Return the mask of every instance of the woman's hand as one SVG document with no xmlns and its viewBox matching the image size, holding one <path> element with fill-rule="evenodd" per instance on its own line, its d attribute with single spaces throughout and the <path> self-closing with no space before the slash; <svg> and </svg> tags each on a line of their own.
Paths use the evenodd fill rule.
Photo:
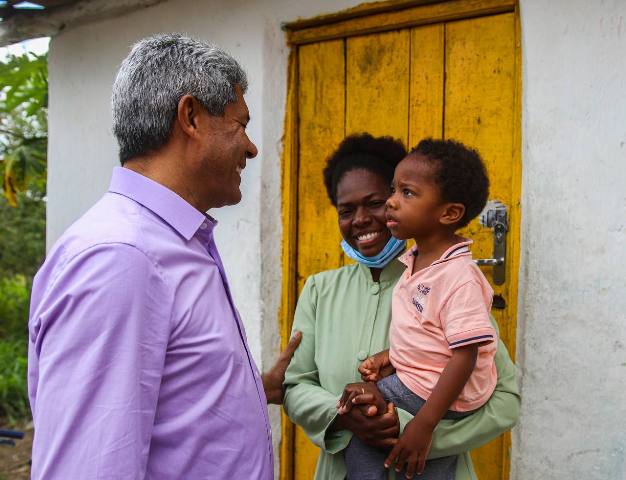
<svg viewBox="0 0 626 480">
<path fill-rule="evenodd" d="M 283 384 L 286 370 L 296 349 L 300 343 L 303 334 L 299 331 L 295 331 L 285 349 L 279 356 L 275 364 L 266 372 L 262 374 L 262 382 L 268 404 L 282 404 L 284 392 L 283 391 Z"/>
<path fill-rule="evenodd" d="M 366 407 L 364 413 L 369 416 L 374 416 L 386 410 L 386 401 L 374 383 L 354 383 L 346 385 L 342 396 L 337 403 L 338 413 L 343 415 L 351 410 L 354 405 L 370 405 Z"/>
<path fill-rule="evenodd" d="M 354 408 L 344 415 L 337 416 L 333 425 L 333 430 L 349 430 L 358 438 L 365 443 L 379 449 L 386 450 L 394 446 L 397 441 L 400 430 L 400 425 L 396 410 L 393 404 L 389 403 L 382 415 L 372 416 L 368 416 L 365 411 L 367 407 L 360 405 Z"/>
</svg>

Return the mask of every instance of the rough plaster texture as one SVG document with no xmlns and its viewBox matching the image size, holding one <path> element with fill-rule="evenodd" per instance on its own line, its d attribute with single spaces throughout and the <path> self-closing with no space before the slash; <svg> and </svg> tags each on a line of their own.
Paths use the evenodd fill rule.
<svg viewBox="0 0 626 480">
<path fill-rule="evenodd" d="M 175 0 L 118 17 L 69 28 L 52 39 L 50 49 L 50 123 L 47 243 L 49 248 L 66 228 L 83 213 L 106 191 L 112 167 L 117 164 L 117 148 L 111 130 L 110 100 L 111 88 L 117 67 L 135 41 L 152 33 L 177 31 L 217 43 L 238 58 L 248 73 L 250 85 L 246 98 L 252 117 L 248 132 L 259 148 L 259 156 L 249 162 L 242 179 L 243 200 L 239 205 L 210 212 L 219 220 L 216 237 L 232 287 L 234 297 L 243 318 L 252 352 L 259 366 L 266 368 L 273 363 L 279 349 L 278 313 L 281 290 L 281 242 L 280 159 L 283 130 L 288 50 L 280 24 L 302 17 L 309 17 L 353 6 L 357 1 L 270 1 L 223 0 L 208 2 Z M 280 409 L 270 406 L 276 452 L 280 438 Z"/>
<path fill-rule="evenodd" d="M 626 476 L 626 80 L 626 3 L 622 0 L 561 0 L 555 1 L 525 0 L 521 2 L 523 69 L 523 201 L 521 294 L 518 336 L 518 362 L 522 367 L 523 414 L 513 440 L 513 476 L 517 480 L 583 478 L 590 480 L 623 480 Z"/>
</svg>

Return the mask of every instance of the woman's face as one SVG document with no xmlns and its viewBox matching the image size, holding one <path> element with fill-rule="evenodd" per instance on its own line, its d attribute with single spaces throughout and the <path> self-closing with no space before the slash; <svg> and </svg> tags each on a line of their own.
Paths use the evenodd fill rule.
<svg viewBox="0 0 626 480">
<path fill-rule="evenodd" d="M 339 228 L 343 237 L 348 244 L 365 256 L 375 256 L 382 250 L 392 236 L 386 225 L 385 204 L 391 192 L 389 182 L 379 174 L 363 169 L 355 169 L 345 173 L 337 185 L 337 207 Z"/>
</svg>

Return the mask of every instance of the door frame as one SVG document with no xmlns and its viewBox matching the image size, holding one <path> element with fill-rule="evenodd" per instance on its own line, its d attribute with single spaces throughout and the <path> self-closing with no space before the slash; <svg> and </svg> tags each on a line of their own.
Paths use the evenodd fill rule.
<svg viewBox="0 0 626 480">
<path fill-rule="evenodd" d="M 518 0 L 388 0 L 380 2 L 363 4 L 336 13 L 290 22 L 283 25 L 290 50 L 288 62 L 287 91 L 283 144 L 281 159 L 281 196 L 283 237 L 281 261 L 282 285 L 279 318 L 279 328 L 281 336 L 281 348 L 285 348 L 290 336 L 297 298 L 297 222 L 298 200 L 298 98 L 299 92 L 298 47 L 309 43 L 431 24 L 506 13 L 515 13 L 515 61 L 516 69 L 515 88 L 514 168 L 513 177 L 514 198 L 521 198 L 521 42 L 519 9 Z M 294 456 L 295 426 L 282 410 L 281 415 L 280 473 L 280 480 L 294 480 Z M 517 315 L 515 313 L 508 325 L 499 327 L 509 330 L 509 352 L 515 360 Z M 509 248 L 513 258 L 511 272 L 519 273 L 520 235 L 513 235 L 513 241 Z M 511 231 L 519 231 L 521 219 L 521 204 L 511 205 Z M 518 296 L 518 277 L 511 282 L 510 312 L 517 312 Z M 510 464 L 508 452 L 503 452 L 506 478 L 509 472 Z M 509 433 L 504 444 L 506 450 L 510 450 L 511 442 Z"/>
</svg>

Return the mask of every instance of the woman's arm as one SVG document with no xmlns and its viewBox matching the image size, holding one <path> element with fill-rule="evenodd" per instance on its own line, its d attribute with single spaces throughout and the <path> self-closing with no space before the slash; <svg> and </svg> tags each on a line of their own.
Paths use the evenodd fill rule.
<svg viewBox="0 0 626 480">
<path fill-rule="evenodd" d="M 320 386 L 317 365 L 315 361 L 315 314 L 317 298 L 317 294 L 314 277 L 309 277 L 298 300 L 294 318 L 293 331 L 298 330 L 302 332 L 302 340 L 295 352 L 285 374 L 285 385 L 284 409 L 291 420 L 302 427 L 312 442 L 324 450 L 334 454 L 346 447 L 351 436 L 345 431 L 330 431 L 329 427 L 333 424 L 338 412 L 336 406 L 338 397 Z"/>
<path fill-rule="evenodd" d="M 493 394 L 485 406 L 475 413 L 468 417 L 458 421 L 442 420 L 434 431 L 433 440 L 428 458 L 436 458 L 453 455 L 458 455 L 480 447 L 512 428 L 518 421 L 520 409 L 520 398 L 516 376 L 516 369 L 503 342 L 499 339 L 495 360 L 498 377 L 497 385 Z M 408 412 L 398 409 L 398 414 L 402 431 L 412 417 Z"/>
</svg>

